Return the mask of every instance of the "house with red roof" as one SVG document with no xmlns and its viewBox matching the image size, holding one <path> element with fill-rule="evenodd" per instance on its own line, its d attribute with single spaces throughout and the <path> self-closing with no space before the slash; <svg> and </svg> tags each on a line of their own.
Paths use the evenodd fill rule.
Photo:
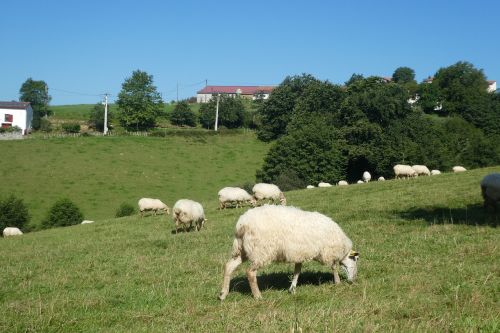
<svg viewBox="0 0 500 333">
<path fill-rule="evenodd" d="M 197 92 L 197 103 L 208 103 L 212 98 L 214 96 L 221 94 L 227 95 L 233 97 L 239 96 L 243 98 L 254 100 L 258 98 L 267 99 L 272 91 L 276 87 L 272 86 L 207 86 L 201 90 Z"/>
<path fill-rule="evenodd" d="M 23 135 L 27 134 L 31 129 L 32 120 L 33 116 L 33 111 L 31 106 L 29 102 L 4 102 L 0 101 L 0 126 L 3 128 L 13 127 L 15 126 L 19 127 L 22 131 Z"/>
</svg>

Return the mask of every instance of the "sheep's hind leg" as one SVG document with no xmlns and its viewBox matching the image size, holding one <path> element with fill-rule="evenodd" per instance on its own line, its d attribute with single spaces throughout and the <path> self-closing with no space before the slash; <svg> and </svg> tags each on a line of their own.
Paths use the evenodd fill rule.
<svg viewBox="0 0 500 333">
<path fill-rule="evenodd" d="M 249 282 L 253 297 L 256 299 L 262 299 L 262 296 L 259 289 L 257 281 L 257 269 L 259 268 L 252 265 L 251 267 L 247 269 L 247 277 Z"/>
<path fill-rule="evenodd" d="M 293 294 L 295 293 L 299 275 L 301 271 L 302 263 L 297 263 L 295 264 L 294 273 L 291 285 L 289 289 L 289 292 Z"/>
<path fill-rule="evenodd" d="M 225 265 L 224 270 L 224 275 L 222 288 L 220 293 L 218 297 L 220 300 L 224 300 L 226 297 L 229 291 L 231 276 L 235 269 L 242 263 L 242 259 L 241 256 L 239 256 L 229 260 Z"/>
</svg>

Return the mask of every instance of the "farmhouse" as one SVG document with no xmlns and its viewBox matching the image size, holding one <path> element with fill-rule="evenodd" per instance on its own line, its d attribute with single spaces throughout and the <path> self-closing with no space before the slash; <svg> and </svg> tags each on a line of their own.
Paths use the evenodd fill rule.
<svg viewBox="0 0 500 333">
<path fill-rule="evenodd" d="M 32 119 L 33 115 L 33 111 L 29 102 L 0 102 L 0 126 L 3 128 L 13 127 L 15 126 L 19 127 L 22 131 L 23 135 L 27 134 L 31 128 Z"/>
<path fill-rule="evenodd" d="M 239 96 L 245 98 L 254 100 L 258 98 L 267 99 L 272 91 L 276 87 L 272 86 L 207 86 L 201 90 L 197 92 L 197 103 L 207 103 L 211 100 L 214 95 L 223 94 L 228 95 L 232 97 Z"/>
</svg>

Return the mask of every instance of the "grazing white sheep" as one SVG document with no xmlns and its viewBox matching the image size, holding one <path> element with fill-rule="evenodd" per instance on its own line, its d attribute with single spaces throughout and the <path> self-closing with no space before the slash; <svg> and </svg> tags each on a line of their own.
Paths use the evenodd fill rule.
<svg viewBox="0 0 500 333">
<path fill-rule="evenodd" d="M 5 227 L 3 231 L 3 237 L 15 236 L 19 235 L 23 235 L 22 231 L 19 228 L 15 227 Z"/>
<path fill-rule="evenodd" d="M 307 187 L 305 188 L 309 189 L 313 189 L 316 187 L 312 185 L 307 185 Z"/>
<path fill-rule="evenodd" d="M 177 234 L 180 225 L 182 225 L 185 232 L 187 227 L 191 228 L 193 224 L 198 232 L 204 225 L 207 220 L 205 216 L 203 208 L 201 204 L 192 200 L 186 199 L 179 199 L 175 204 L 173 208 L 173 218 L 175 225 Z"/>
<path fill-rule="evenodd" d="M 237 208 L 246 204 L 250 204 L 255 207 L 256 201 L 248 192 L 241 188 L 237 187 L 225 187 L 218 192 L 219 202 L 219 209 L 225 209 L 229 205 L 235 204 Z"/>
<path fill-rule="evenodd" d="M 382 176 L 378 178 L 378 181 L 385 181 L 385 178 Z"/>
<path fill-rule="evenodd" d="M 395 165 L 393 168 L 395 174 L 395 178 L 397 179 L 402 178 L 407 178 L 416 176 L 416 173 L 414 169 L 409 165 L 405 165 L 397 164 L 399 165 Z"/>
<path fill-rule="evenodd" d="M 358 179 L 357 184 L 363 184 L 365 183 L 361 180 L 359 180 Z"/>
<path fill-rule="evenodd" d="M 365 171 L 362 176 L 362 180 L 365 182 L 369 182 L 371 179 L 371 174 L 367 171 Z"/>
<path fill-rule="evenodd" d="M 156 215 L 159 210 L 161 210 L 165 211 L 168 216 L 169 212 L 169 207 L 160 200 L 158 199 L 145 198 L 141 198 L 138 202 L 139 209 L 141 216 L 142 217 L 145 211 L 153 211 L 154 215 Z"/>
<path fill-rule="evenodd" d="M 462 166 L 454 166 L 452 169 L 454 173 L 463 172 L 467 170 Z"/>
<path fill-rule="evenodd" d="M 242 262 L 248 260 L 251 264 L 247 271 L 247 275 L 253 296 L 258 299 L 262 297 L 256 280 L 257 270 L 273 262 L 280 262 L 295 263 L 295 268 L 293 278 L 289 291 L 294 293 L 303 262 L 315 260 L 332 268 L 335 283 L 341 283 L 337 270 L 340 263 L 346 269 L 347 279 L 353 282 L 357 273 L 357 261 L 360 254 L 352 250 L 352 242 L 335 222 L 328 217 L 317 212 L 307 212 L 294 207 L 286 207 L 265 205 L 261 207 L 251 209 L 241 216 L 236 224 L 235 237 L 233 242 L 232 257 L 225 265 L 222 289 L 219 296 L 219 300 L 224 300 L 228 293 L 232 273 Z"/>
<path fill-rule="evenodd" d="M 268 204 L 271 202 L 273 203 L 280 202 L 281 205 L 286 205 L 286 199 L 283 193 L 279 188 L 279 187 L 273 184 L 259 183 L 254 185 L 252 189 L 254 197 L 258 202 L 262 202 L 264 200 L 269 200 Z"/>
<path fill-rule="evenodd" d="M 331 187 L 333 186 L 329 183 L 325 182 L 320 182 L 318 185 L 318 187 L 323 187 L 321 188 L 327 187 Z"/>
<path fill-rule="evenodd" d="M 417 176 L 424 175 L 430 176 L 431 174 L 428 168 L 424 165 L 413 165 L 412 167 L 415 171 Z"/>
<path fill-rule="evenodd" d="M 338 182 L 338 186 L 345 186 L 349 185 L 347 181 L 343 180 L 342 180 Z"/>
<path fill-rule="evenodd" d="M 95 222 L 91 220 L 90 220 L 84 220 L 80 223 L 83 224 L 90 224 Z"/>
<path fill-rule="evenodd" d="M 497 207 L 500 207 L 500 173 L 493 173 L 484 177 L 481 182 L 482 195 L 484 200 L 484 208 L 492 207 L 495 211 Z"/>
<path fill-rule="evenodd" d="M 441 174 L 440 170 L 431 170 L 431 175 L 437 175 Z"/>
</svg>

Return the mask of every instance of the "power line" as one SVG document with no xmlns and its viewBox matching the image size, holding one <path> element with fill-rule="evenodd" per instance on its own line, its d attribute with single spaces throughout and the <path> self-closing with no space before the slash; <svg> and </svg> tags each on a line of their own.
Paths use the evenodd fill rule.
<svg viewBox="0 0 500 333">
<path fill-rule="evenodd" d="M 63 89 L 55 88 L 51 87 L 50 90 L 53 90 L 62 92 L 70 94 L 85 96 L 100 96 L 98 97 L 105 95 L 103 94 L 92 94 L 79 92 L 71 91 Z"/>
</svg>

